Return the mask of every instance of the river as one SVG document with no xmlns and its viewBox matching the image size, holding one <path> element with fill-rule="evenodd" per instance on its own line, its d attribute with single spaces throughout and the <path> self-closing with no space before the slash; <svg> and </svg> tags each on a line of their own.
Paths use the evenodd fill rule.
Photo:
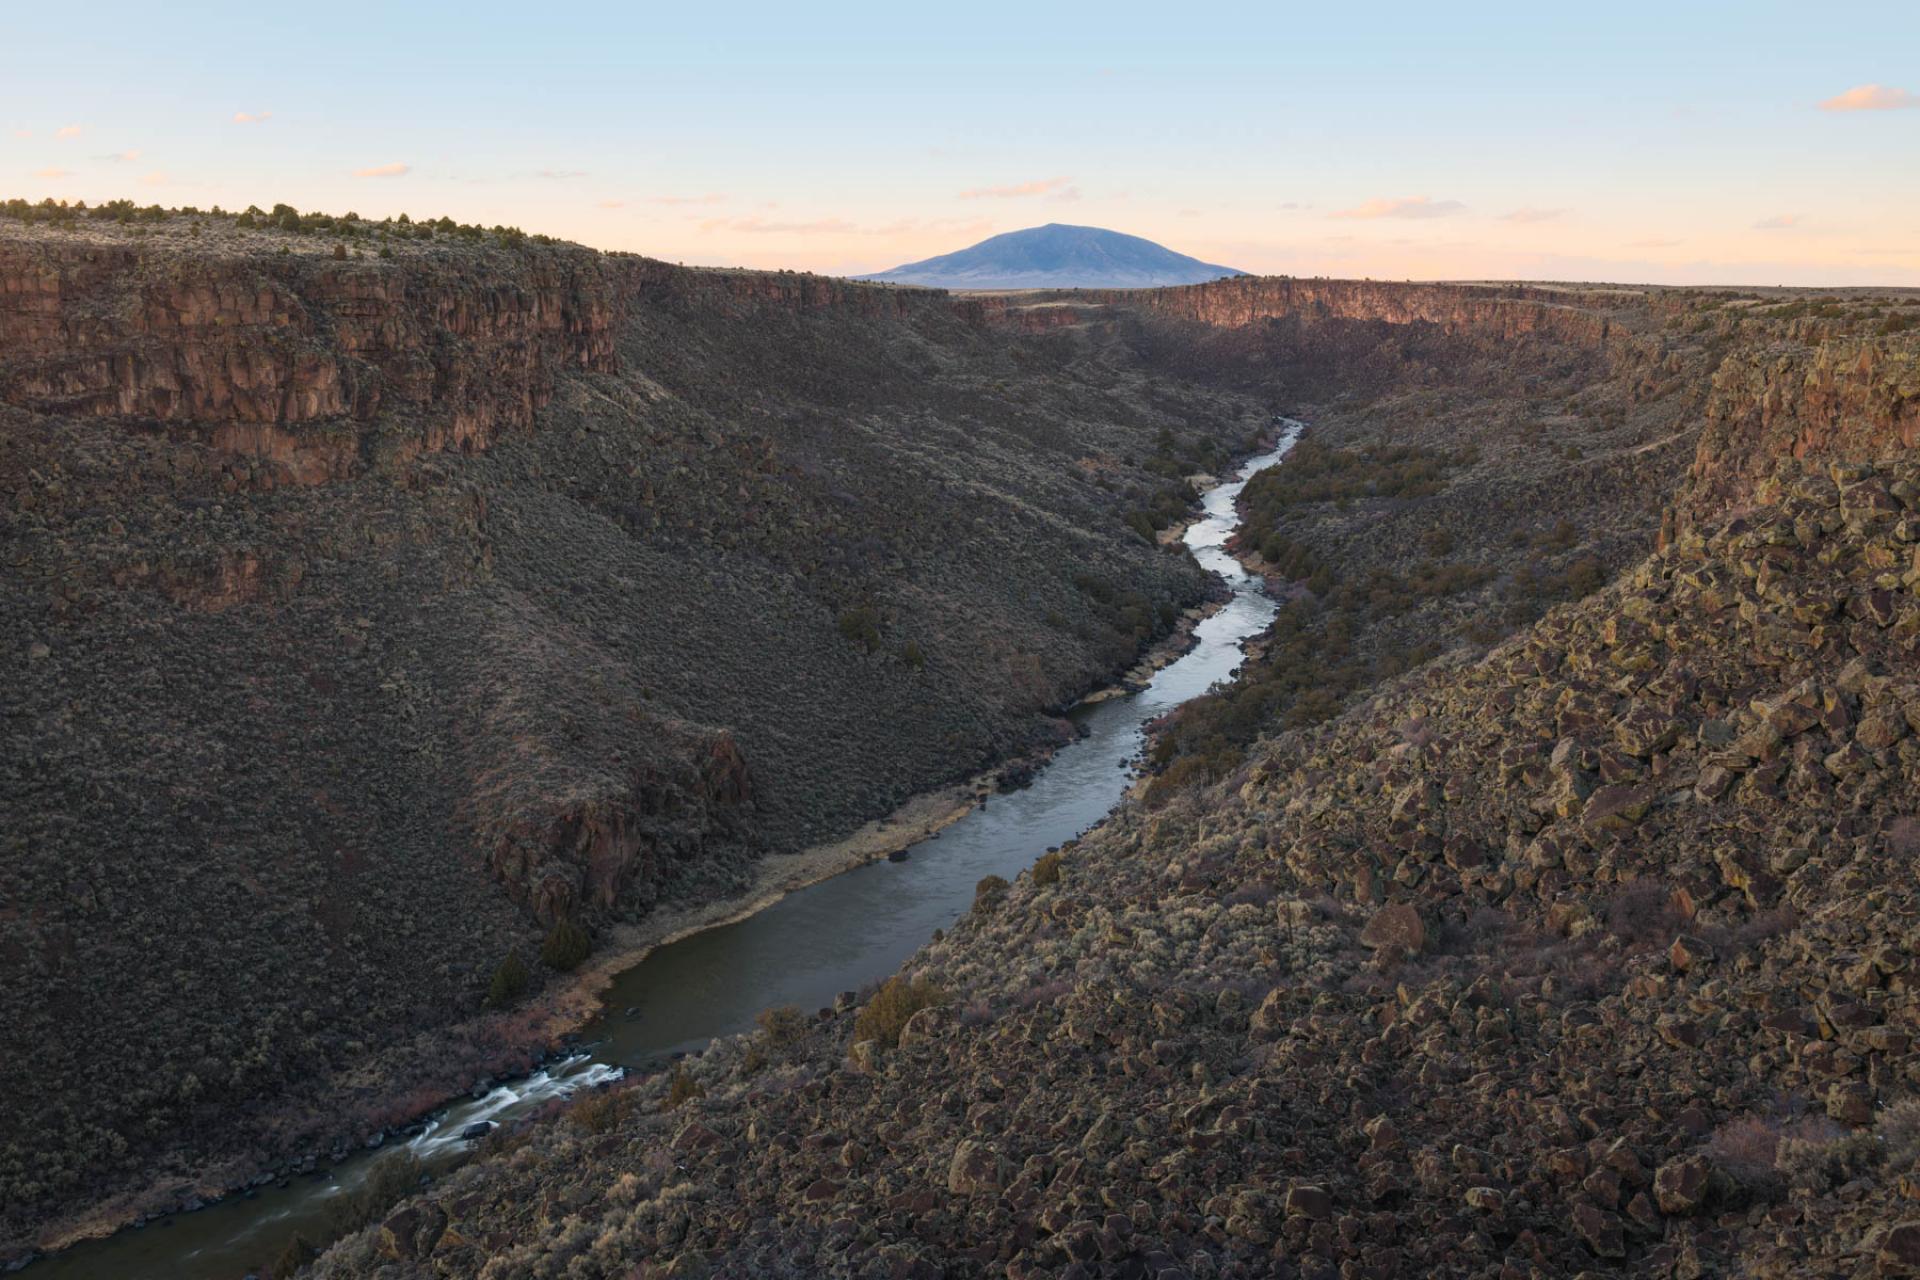
<svg viewBox="0 0 1920 1280">
<path fill-rule="evenodd" d="M 1194 648 L 1158 672 L 1144 690 L 1084 706 L 1071 713 L 1086 735 L 1060 750 L 1029 788 L 993 798 L 910 851 L 904 861 L 877 861 L 793 893 L 745 919 L 659 947 L 613 981 L 601 1016 L 582 1031 L 583 1052 L 435 1115 L 420 1134 L 350 1158 L 331 1169 L 74 1247 L 29 1266 L 25 1280 L 121 1280 L 126 1277 L 219 1280 L 262 1274 L 296 1231 L 321 1239 L 334 1198 L 360 1185 L 376 1163 L 408 1150 L 430 1166 L 453 1162 L 469 1146 L 460 1134 L 483 1121 L 507 1122 L 550 1100 L 700 1048 L 713 1037 L 750 1030 L 761 1010 L 789 1004 L 811 1011 L 894 971 L 933 935 L 970 909 L 977 881 L 990 874 L 1013 878 L 1045 851 L 1095 826 L 1120 801 L 1132 780 L 1128 766 L 1141 754 L 1146 724 L 1234 674 L 1243 659 L 1242 644 L 1268 627 L 1278 606 L 1223 548 L 1236 523 L 1235 502 L 1248 477 L 1283 458 L 1300 426 L 1286 420 L 1276 448 L 1243 464 L 1236 477 L 1205 492 L 1202 516 L 1185 531 L 1185 543 L 1200 564 L 1227 581 L 1232 599 L 1197 626 Z"/>
</svg>

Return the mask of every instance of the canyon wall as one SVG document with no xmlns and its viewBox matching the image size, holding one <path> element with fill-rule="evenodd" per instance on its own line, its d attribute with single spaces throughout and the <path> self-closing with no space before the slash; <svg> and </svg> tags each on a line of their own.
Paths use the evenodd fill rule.
<svg viewBox="0 0 1920 1280">
<path fill-rule="evenodd" d="M 1182 506 L 1179 475 L 1220 465 L 1270 423 L 1249 399 L 1185 386 L 1147 395 L 1145 375 L 1096 366 L 1077 342 L 1038 351 L 941 295 L 786 274 L 696 270 L 569 246 L 444 234 L 334 251 L 327 238 L 180 215 L 140 226 L 0 227 L 0 682 L 0 1088 L 27 1120 L 0 1139 L 0 1249 L 58 1240 L 92 1206 L 96 1223 L 190 1200 L 338 1143 L 366 1142 L 394 1117 L 372 1081 L 444 1080 L 451 1090 L 526 1058 L 539 1012 L 484 1009 L 493 974 L 516 952 L 540 986 L 544 938 L 563 920 L 606 942 L 661 904 L 741 894 L 762 861 L 843 835 L 905 801 L 1059 740 L 1058 709 L 1123 669 L 1209 587 L 1194 565 L 1142 537 L 1132 516 Z M 74 1061 L 93 1062 L 84 1107 L 71 1092 Z"/>
<path fill-rule="evenodd" d="M 1005 324 L 1038 328 L 1089 317 L 1102 308 L 1129 308 L 1208 329 L 1261 333 L 1260 342 L 1299 361 L 1341 367 L 1350 379 L 1368 376 L 1357 366 L 1415 330 L 1502 359 L 1496 378 L 1521 375 L 1543 346 L 1594 357 L 1592 378 L 1613 380 L 1636 400 L 1684 387 L 1701 431 L 1688 481 L 1676 498 L 1676 519 L 1687 524 L 1747 502 L 1783 458 L 1864 462 L 1912 447 L 1920 437 L 1920 340 L 1910 295 L 1808 306 L 1799 296 L 1657 288 L 1507 284 L 1430 284 L 1241 276 L 1177 289 L 1060 295 L 1043 307 L 1014 297 L 993 300 Z M 1372 376 L 1384 386 L 1405 381 L 1405 369 Z"/>
</svg>

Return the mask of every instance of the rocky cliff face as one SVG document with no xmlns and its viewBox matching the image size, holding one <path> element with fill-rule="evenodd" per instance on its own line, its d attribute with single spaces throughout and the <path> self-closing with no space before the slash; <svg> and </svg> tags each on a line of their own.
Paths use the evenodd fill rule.
<svg viewBox="0 0 1920 1280">
<path fill-rule="evenodd" d="M 612 372 L 616 296 L 589 255 L 545 255 L 510 272 L 478 272 L 459 261 L 338 261 L 310 254 L 240 258 L 218 251 L 151 250 L 121 243 L 54 240 L 0 245 L 0 341 L 5 350 L 0 399 L 33 412 L 183 424 L 219 449 L 255 465 L 263 482 L 309 484 L 349 476 L 362 459 L 361 431 L 369 424 L 409 415 L 401 450 L 484 449 L 499 431 L 529 428 L 562 369 Z M 315 429 L 332 420 L 348 430 Z"/>
<path fill-rule="evenodd" d="M 1267 277 L 1240 277 L 1199 285 L 1107 295 L 1109 300 L 1213 327 L 1236 328 L 1276 319 L 1369 321 L 1400 326 L 1427 325 L 1470 334 L 1479 341 L 1510 341 L 1526 335 L 1546 335 L 1571 344 L 1597 348 L 1607 340 L 1613 317 L 1645 308 L 1645 296 L 1637 291 L 1560 289 L 1519 285 L 1416 284 Z"/>
<path fill-rule="evenodd" d="M 1868 461 L 1920 444 L 1920 341 L 1910 336 L 1865 337 L 1815 332 L 1798 340 L 1741 345 L 1714 372 L 1705 425 L 1680 509 L 1682 519 L 1696 518 L 1753 501 L 1760 486 L 1783 460 Z"/>
</svg>

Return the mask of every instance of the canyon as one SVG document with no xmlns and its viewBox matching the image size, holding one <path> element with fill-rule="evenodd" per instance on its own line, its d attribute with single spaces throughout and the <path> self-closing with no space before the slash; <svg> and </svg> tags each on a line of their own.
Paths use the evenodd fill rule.
<svg viewBox="0 0 1920 1280">
<path fill-rule="evenodd" d="M 1160 728 L 1148 778 L 1105 824 L 979 899 L 894 976 L 492 1137 L 461 1170 L 379 1211 L 310 1264 L 326 1276 L 1753 1274 L 1907 1274 L 1920 1265 L 1910 982 L 1920 519 L 1920 307 L 1910 295 L 1236 278 L 1161 290 L 972 296 L 668 265 L 563 245 L 395 239 L 390 256 L 340 257 L 318 239 L 175 215 L 146 236 L 117 225 L 0 230 L 0 472 L 7 707 L 0 967 L 7 975 L 5 1239 L 22 1250 L 241 1181 L 411 1117 L 393 1083 L 448 1095 L 545 1047 L 539 992 L 488 1012 L 489 977 L 516 950 L 551 991 L 567 980 L 534 958 L 562 924 L 608 940 L 662 904 L 737 893 L 750 867 L 844 833 L 918 793 L 1060 741 L 1059 711 L 1122 669 L 1210 587 L 1152 535 L 1283 412 L 1311 424 L 1303 450 L 1247 488 L 1239 554 L 1288 603 L 1239 676 Z M 98 1063 L 81 1096 L 59 1065 Z"/>
</svg>

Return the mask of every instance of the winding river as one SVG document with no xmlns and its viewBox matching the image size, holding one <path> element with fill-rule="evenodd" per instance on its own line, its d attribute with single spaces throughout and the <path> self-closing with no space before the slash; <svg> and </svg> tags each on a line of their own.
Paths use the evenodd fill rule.
<svg viewBox="0 0 1920 1280">
<path fill-rule="evenodd" d="M 332 1200 L 360 1184 L 377 1162 L 407 1150 L 428 1164 L 451 1162 L 468 1146 L 462 1135 L 481 1123 L 513 1120 L 549 1100 L 700 1048 L 713 1037 L 750 1030 L 761 1010 L 789 1004 L 812 1010 L 895 970 L 932 935 L 969 909 L 977 881 L 990 874 L 1012 878 L 1043 852 L 1095 826 L 1121 799 L 1132 780 L 1127 766 L 1141 753 L 1145 724 L 1234 674 L 1243 659 L 1242 644 L 1272 622 L 1277 605 L 1223 548 L 1236 523 L 1235 502 L 1248 477 L 1283 458 L 1300 426 L 1286 419 L 1276 448 L 1243 464 L 1236 478 L 1205 493 L 1202 516 L 1185 533 L 1185 543 L 1202 566 L 1223 578 L 1233 592 L 1230 601 L 1197 626 L 1195 647 L 1157 673 L 1143 691 L 1092 703 L 1071 713 L 1086 735 L 1059 751 L 1029 789 L 995 797 L 910 851 L 905 860 L 875 862 L 790 894 L 754 916 L 659 947 L 618 977 L 606 995 L 604 1013 L 583 1031 L 581 1053 L 438 1113 L 417 1136 L 357 1155 L 322 1172 L 79 1245 L 30 1266 L 26 1280 L 119 1280 L 123 1277 L 218 1280 L 261 1274 L 296 1231 L 321 1239 Z"/>
</svg>

